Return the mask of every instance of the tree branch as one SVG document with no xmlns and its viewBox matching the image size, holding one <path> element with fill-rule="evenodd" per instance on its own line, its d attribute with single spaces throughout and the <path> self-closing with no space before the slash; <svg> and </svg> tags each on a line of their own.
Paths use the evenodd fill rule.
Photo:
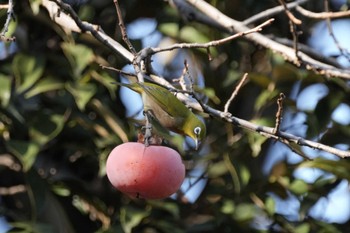
<svg viewBox="0 0 350 233">
<path fill-rule="evenodd" d="M 4 25 L 4 27 L 0 34 L 0 41 L 14 41 L 15 39 L 15 37 L 6 37 L 6 35 L 4 35 L 8 32 L 8 28 L 11 21 L 11 19 L 15 20 L 13 8 L 14 7 L 13 0 L 9 0 L 9 2 L 6 6 L 8 10 L 7 11 L 7 16 L 6 21 Z"/>
<path fill-rule="evenodd" d="M 268 138 L 272 138 L 280 141 L 283 143 L 289 142 L 328 152 L 342 158 L 350 157 L 350 151 L 344 151 L 316 142 L 305 139 L 283 131 L 279 131 L 277 136 L 275 133 L 275 128 L 258 125 L 242 119 L 233 116 L 230 113 L 218 110 L 200 102 L 189 96 L 179 92 L 176 96 L 188 106 L 194 109 L 205 112 L 212 116 L 223 120 L 241 128 L 258 133 Z M 104 33 L 102 29 L 98 26 L 83 22 L 79 19 L 73 10 L 69 5 L 63 3 L 59 0 L 43 0 L 43 4 L 49 11 L 52 19 L 63 27 L 67 27 L 71 30 L 73 28 L 80 33 L 85 32 L 90 34 L 117 54 L 122 56 L 131 63 L 135 56 L 117 42 Z M 218 17 L 218 22 L 223 22 L 227 25 L 233 22 L 236 30 L 240 31 L 240 36 L 246 32 L 252 30 L 248 28 L 241 23 L 226 17 L 217 10 L 209 5 L 203 4 L 201 0 L 197 0 L 193 3 L 200 3 L 200 10 L 204 6 L 204 11 L 209 7 L 207 12 L 211 13 L 213 17 Z M 254 41 L 261 39 L 260 44 L 267 46 L 277 47 L 281 53 L 292 59 L 295 54 L 293 50 L 288 47 L 279 44 L 265 37 L 258 33 L 251 34 L 245 36 Z M 170 88 L 174 88 L 171 84 L 161 77 L 151 73 L 149 76 L 145 75 L 147 77 L 160 84 Z M 149 52 L 147 47 L 138 54 L 139 57 L 148 56 L 155 51 Z M 58 15 L 60 8 L 67 12 L 62 12 Z M 66 21 L 58 20 L 60 17 L 64 17 Z M 204 46 L 215 46 L 209 43 Z M 55 7 L 53 9 L 53 5 L 48 5 L 48 3 L 53 3 Z M 163 51 L 165 49 L 158 49 L 157 52 Z M 282 53 L 281 49 L 288 49 Z M 175 48 L 181 48 L 178 44 Z M 193 44 L 191 48 L 196 47 L 197 46 Z M 320 65 L 324 66 L 326 65 L 321 63 Z M 335 70 L 331 73 L 334 74 Z"/>
<path fill-rule="evenodd" d="M 284 59 L 300 67 L 302 64 L 306 69 L 314 71 L 316 73 L 330 77 L 338 77 L 346 79 L 350 79 L 350 71 L 348 70 L 340 69 L 325 63 L 318 61 L 304 53 L 300 51 L 298 52 L 298 56 L 296 56 L 294 49 L 284 45 L 272 40 L 265 36 L 259 33 L 255 33 L 244 36 L 249 40 L 266 48 L 270 49 L 284 57 Z M 221 25 L 228 29 L 232 28 L 236 32 L 244 32 L 250 29 L 242 22 L 233 19 L 223 14 L 219 10 L 202 0 L 186 0 L 208 17 L 214 19 Z"/>
</svg>

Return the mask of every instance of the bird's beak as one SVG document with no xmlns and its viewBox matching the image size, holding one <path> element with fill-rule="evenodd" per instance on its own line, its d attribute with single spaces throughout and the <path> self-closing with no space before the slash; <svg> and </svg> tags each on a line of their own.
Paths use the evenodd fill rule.
<svg viewBox="0 0 350 233">
<path fill-rule="evenodd" d="M 197 137 L 195 140 L 195 150 L 198 150 L 200 142 Z"/>
</svg>

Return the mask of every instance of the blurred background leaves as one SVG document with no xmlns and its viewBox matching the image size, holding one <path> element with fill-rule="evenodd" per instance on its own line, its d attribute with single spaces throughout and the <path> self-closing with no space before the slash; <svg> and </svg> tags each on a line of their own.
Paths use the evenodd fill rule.
<svg viewBox="0 0 350 233">
<path fill-rule="evenodd" d="M 299 148 L 300 152 L 315 160 L 307 161 L 292 152 L 290 148 L 257 134 L 233 127 L 216 119 L 205 118 L 209 134 L 200 153 L 184 150 L 183 158 L 186 164 L 205 164 L 198 169 L 203 173 L 190 178 L 190 185 L 196 186 L 196 180 L 204 181 L 195 198 L 191 198 L 191 192 L 179 193 L 175 197 L 157 201 L 132 200 L 112 188 L 105 175 L 105 161 L 109 153 L 115 146 L 127 141 L 135 141 L 139 127 L 139 119 L 125 115 L 130 104 L 121 100 L 117 86 L 110 83 L 120 78 L 117 73 L 102 69 L 101 64 L 121 69 L 127 67 L 125 61 L 87 35 L 66 34 L 50 20 L 45 10 L 39 7 L 40 1 L 17 1 L 15 11 L 17 20 L 11 24 L 11 32 L 18 38 L 13 48 L 1 45 L 0 83 L 0 214 L 4 217 L 0 229 L 9 229 L 13 232 L 218 232 L 350 232 L 349 225 L 350 214 L 339 207 L 326 204 L 334 192 L 343 202 L 343 207 L 349 206 L 350 195 L 347 191 L 350 174 L 349 161 L 316 151 Z M 290 65 L 279 56 L 242 39 L 211 49 L 212 62 L 203 50 L 183 51 L 157 59 L 153 63 L 155 69 L 171 80 L 180 76 L 185 58 L 189 61 L 191 71 L 202 92 L 208 95 L 208 104 L 221 110 L 243 72 L 249 72 L 249 79 L 228 110 L 234 115 L 262 125 L 274 126 L 276 109 L 276 99 L 281 91 L 286 95 L 282 130 L 333 146 L 349 150 L 349 114 L 345 111 L 335 118 L 335 112 L 339 106 L 349 106 L 349 82 L 335 78 L 329 79 Z M 206 42 L 226 36 L 223 32 L 195 22 L 184 21 L 165 1 L 121 1 L 127 27 L 140 19 L 142 27 L 153 28 L 145 35 L 131 37 L 135 47 L 154 46 L 167 38 L 174 42 Z M 119 40 L 121 36 L 118 28 L 113 0 L 91 0 L 80 6 L 74 6 L 80 17 L 100 25 L 106 33 Z M 270 1 L 223 1 L 208 1 L 234 19 L 244 19 L 275 4 Z M 267 30 L 280 37 L 290 38 L 287 19 L 281 14 Z M 322 2 L 305 5 L 315 12 L 322 8 Z M 310 31 L 305 30 L 300 42 L 307 42 Z M 6 18 L 6 11 L 0 10 L 0 26 Z M 339 210 L 327 215 L 328 208 Z M 346 188 L 342 194 L 337 193 L 341 186 Z M 141 19 L 151 19 L 152 24 L 147 24 Z M 311 20 L 303 19 L 305 24 L 313 24 Z"/>
</svg>

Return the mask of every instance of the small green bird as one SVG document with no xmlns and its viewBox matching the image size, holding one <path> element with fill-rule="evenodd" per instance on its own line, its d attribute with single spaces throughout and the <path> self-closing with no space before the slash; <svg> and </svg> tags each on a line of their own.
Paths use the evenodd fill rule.
<svg viewBox="0 0 350 233">
<path fill-rule="evenodd" d="M 158 121 L 161 126 L 179 134 L 186 135 L 190 137 L 195 141 L 196 149 L 198 149 L 199 144 L 204 138 L 206 134 L 206 126 L 202 121 L 168 90 L 158 85 L 151 83 L 144 83 L 136 82 L 129 84 L 114 82 L 115 84 L 126 87 L 132 90 L 141 94 L 143 102 L 145 114 L 150 113 Z"/>
</svg>

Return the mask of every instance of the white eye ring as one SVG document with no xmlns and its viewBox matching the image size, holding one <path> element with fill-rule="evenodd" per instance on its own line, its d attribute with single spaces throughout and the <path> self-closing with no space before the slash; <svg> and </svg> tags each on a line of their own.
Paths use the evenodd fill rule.
<svg viewBox="0 0 350 233">
<path fill-rule="evenodd" d="M 195 135 L 199 136 L 197 135 L 199 135 L 201 131 L 201 127 L 195 127 L 193 131 L 194 131 Z"/>
</svg>

